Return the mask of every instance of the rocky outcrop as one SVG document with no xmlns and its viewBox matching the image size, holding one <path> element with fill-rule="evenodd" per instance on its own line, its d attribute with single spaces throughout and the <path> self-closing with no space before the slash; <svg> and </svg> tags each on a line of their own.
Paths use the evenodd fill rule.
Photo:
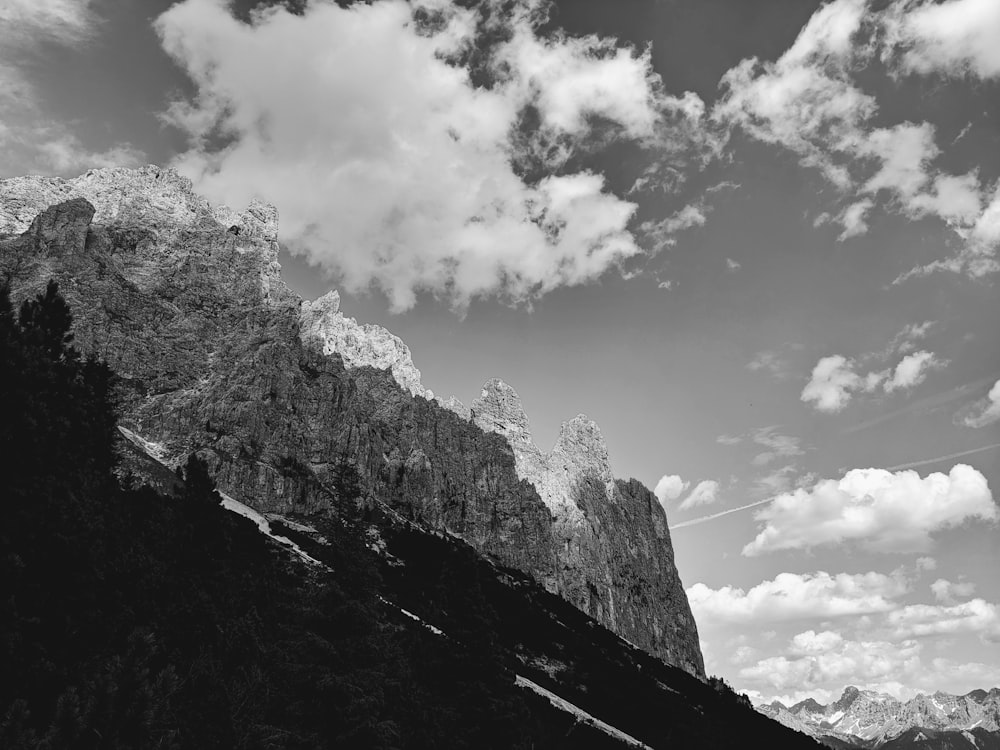
<svg viewBox="0 0 1000 750">
<path fill-rule="evenodd" d="M 686 664 L 691 672 L 702 670 L 700 650 L 688 636 L 697 630 L 676 572 L 664 512 L 652 493 L 637 481 L 617 482 L 614 478 L 605 441 L 597 424 L 582 414 L 563 424 L 553 449 L 545 455 L 532 440 L 529 422 L 517 393 L 505 382 L 495 379 L 485 383 L 481 395 L 471 406 L 471 419 L 484 430 L 502 435 L 513 449 L 518 476 L 533 485 L 552 514 L 562 593 L 574 604 L 625 637 L 670 655 L 672 663 Z M 650 591 L 658 592 L 652 603 L 647 598 Z"/>
<path fill-rule="evenodd" d="M 323 512 L 335 507 L 337 481 L 344 463 L 356 464 L 366 498 L 384 503 L 411 520 L 458 535 L 488 557 L 524 571 L 636 645 L 699 676 L 704 675 L 696 628 L 675 568 L 665 516 L 654 495 L 637 482 L 615 481 L 597 425 L 581 417 L 566 423 L 552 452 L 543 455 L 531 440 L 528 421 L 513 390 L 494 380 L 469 410 L 456 401 L 438 402 L 424 389 L 405 344 L 381 327 L 360 325 L 342 314 L 336 294 L 305 304 L 282 283 L 277 258 L 277 215 L 273 208 L 257 202 L 242 212 L 212 207 L 192 191 L 190 183 L 170 171 L 149 167 L 138 170 L 94 170 L 72 181 L 25 177 L 0 183 L 0 273 L 11 275 L 17 299 L 33 294 L 55 277 L 73 310 L 76 345 L 104 357 L 120 376 L 124 427 L 156 448 L 168 463 L 179 463 L 194 449 L 209 460 L 222 491 L 262 512 Z"/>
<path fill-rule="evenodd" d="M 369 367 L 390 371 L 398 384 L 414 396 L 427 396 L 429 392 L 422 387 L 420 372 L 414 365 L 408 347 L 397 337 L 382 327 L 373 325 L 359 325 L 355 319 L 344 316 L 340 311 L 340 299 L 338 291 L 332 291 L 314 301 L 304 301 L 300 311 L 301 335 L 305 341 L 316 344 L 326 355 L 339 354 L 348 368 Z"/>
</svg>

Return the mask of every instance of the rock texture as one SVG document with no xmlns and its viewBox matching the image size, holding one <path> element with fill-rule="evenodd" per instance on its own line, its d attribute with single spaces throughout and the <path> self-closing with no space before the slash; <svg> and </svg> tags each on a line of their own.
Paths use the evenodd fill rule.
<svg viewBox="0 0 1000 750">
<path fill-rule="evenodd" d="M 340 300 L 338 291 L 332 291 L 312 302 L 303 302 L 300 315 L 301 335 L 306 341 L 316 344 L 325 355 L 339 354 L 348 368 L 369 367 L 390 371 L 398 384 L 413 395 L 427 397 L 429 392 L 422 387 L 420 372 L 414 365 L 408 347 L 397 337 L 382 327 L 369 324 L 360 326 L 355 319 L 344 316 L 339 310 Z"/>
<path fill-rule="evenodd" d="M 908 701 L 902 702 L 888 694 L 859 689 L 852 686 L 845 689 L 840 699 L 830 705 L 822 705 L 811 699 L 787 707 L 777 701 L 758 710 L 792 728 L 818 738 L 834 738 L 857 746 L 877 747 L 916 729 L 955 733 L 974 731 L 1000 733 L 1000 689 L 977 690 L 961 696 L 938 692 L 931 695 L 920 694 Z"/>
<path fill-rule="evenodd" d="M 486 383 L 470 409 L 472 420 L 484 430 L 504 436 L 513 450 L 517 475 L 534 486 L 551 513 L 564 597 L 626 638 L 649 645 L 651 633 L 655 649 L 668 652 L 673 662 L 690 664 L 692 671 L 703 668 L 684 634 L 697 630 L 686 604 L 686 595 L 675 572 L 672 549 L 663 509 L 652 494 L 637 481 L 621 482 L 614 479 L 606 444 L 598 425 L 582 414 L 563 424 L 553 449 L 545 455 L 533 442 L 529 422 L 517 393 L 503 381 L 495 379 Z M 651 617 L 646 597 L 655 591 L 671 618 Z"/>
<path fill-rule="evenodd" d="M 75 314 L 74 331 L 79 348 L 102 355 L 120 375 L 124 428 L 157 447 L 168 463 L 178 463 L 195 449 L 210 461 L 221 490 L 260 511 L 312 513 L 330 509 L 339 468 L 348 462 L 357 465 L 365 493 L 412 520 L 460 536 L 485 555 L 527 573 L 638 646 L 700 677 L 704 675 L 696 628 L 676 570 L 665 517 L 653 494 L 639 483 L 614 480 L 600 431 L 582 416 L 567 422 L 552 452 L 543 455 L 532 442 L 526 417 L 513 390 L 494 380 L 469 410 L 454 400 L 438 403 L 422 386 L 406 345 L 383 329 L 344 318 L 335 293 L 306 304 L 283 285 L 277 260 L 277 215 L 273 208 L 257 202 L 242 212 L 212 207 L 175 173 L 150 166 L 137 170 L 94 170 L 74 180 L 19 178 L 0 182 L 0 272 L 11 277 L 17 299 L 33 294 L 55 277 Z"/>
</svg>

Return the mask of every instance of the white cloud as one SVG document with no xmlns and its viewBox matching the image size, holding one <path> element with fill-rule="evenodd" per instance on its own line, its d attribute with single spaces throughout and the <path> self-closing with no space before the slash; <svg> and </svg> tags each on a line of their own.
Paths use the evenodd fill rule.
<svg viewBox="0 0 1000 750">
<path fill-rule="evenodd" d="M 810 380 L 801 393 L 801 401 L 812 402 L 817 410 L 830 413 L 841 411 L 850 401 L 857 390 L 868 390 L 866 382 L 854 371 L 855 363 L 840 354 L 821 358 L 813 369 Z"/>
<path fill-rule="evenodd" d="M 921 670 L 921 646 L 916 640 L 907 640 L 897 643 L 885 641 L 847 640 L 834 633 L 817 634 L 810 631 L 794 636 L 790 657 L 784 656 L 770 657 L 740 670 L 740 677 L 773 690 L 784 691 L 791 689 L 810 691 L 822 686 L 895 682 L 901 677 L 913 675 Z M 796 641 L 810 644 L 812 650 L 804 653 L 796 648 Z"/>
<path fill-rule="evenodd" d="M 777 431 L 777 426 L 758 428 L 750 434 L 751 441 L 767 449 L 756 455 L 752 460 L 753 466 L 764 466 L 778 459 L 802 455 L 804 452 L 800 445 L 801 440 L 796 437 L 782 434 Z"/>
<path fill-rule="evenodd" d="M 871 393 L 880 387 L 887 393 L 910 390 L 923 382 L 929 372 L 946 367 L 950 363 L 937 357 L 934 353 L 923 350 L 905 355 L 893 368 L 870 371 L 864 374 L 859 373 L 860 362 L 840 355 L 835 355 L 821 358 L 812 371 L 810 380 L 804 388 L 800 397 L 803 402 L 810 403 L 819 411 L 833 413 L 843 410 L 855 396 L 861 393 Z M 884 352 L 867 355 L 861 359 L 883 361 L 893 355 L 894 351 L 909 351 L 912 347 L 912 342 L 926 334 L 926 328 L 908 327 L 894 338 L 888 349 Z M 930 323 L 921 324 L 929 329 Z"/>
<path fill-rule="evenodd" d="M 678 508 L 682 511 L 714 503 L 717 499 L 720 487 L 718 482 L 714 480 L 704 480 L 699 483 L 682 502 Z"/>
<path fill-rule="evenodd" d="M 714 590 L 701 583 L 696 583 L 687 590 L 688 599 L 698 622 L 705 624 L 745 624 L 811 618 L 839 617 L 889 611 L 895 608 L 894 600 L 910 590 L 905 575 L 899 572 L 889 575 L 873 572 L 862 574 L 831 574 L 821 571 L 814 574 L 781 573 L 772 580 L 764 581 L 749 590 L 728 586 Z"/>
<path fill-rule="evenodd" d="M 667 503 L 676 499 L 688 489 L 690 483 L 685 481 L 678 475 L 663 475 L 657 483 L 654 489 L 654 493 L 660 502 L 666 508 Z"/>
<path fill-rule="evenodd" d="M 893 284 L 899 284 L 913 277 L 923 277 L 939 271 L 964 274 L 971 278 L 981 278 L 1000 271 L 1000 262 L 996 257 L 1000 243 L 1000 181 L 994 187 L 992 193 L 981 197 L 985 207 L 970 228 L 960 227 L 959 231 L 965 242 L 959 251 L 951 257 L 919 266 L 901 274 L 894 280 Z"/>
<path fill-rule="evenodd" d="M 888 693 L 901 700 L 907 700 L 919 692 L 930 693 L 940 690 L 960 695 L 974 688 L 997 684 L 1000 668 L 979 663 L 940 658 L 924 659 L 925 650 L 954 652 L 956 635 L 976 634 L 985 643 L 995 642 L 1000 634 L 1000 615 L 996 606 L 978 599 L 955 606 L 901 605 L 898 600 L 905 592 L 906 572 L 897 569 L 892 580 L 901 586 L 887 597 L 882 608 L 869 614 L 832 620 L 828 617 L 822 628 L 814 628 L 794 634 L 783 649 L 753 663 L 744 662 L 734 683 L 739 690 L 746 690 L 758 704 L 780 699 L 787 707 L 808 697 L 814 697 L 823 705 L 840 695 L 846 685 Z M 741 645 L 750 646 L 754 639 L 741 640 Z M 864 635 L 849 635 L 850 630 Z"/>
<path fill-rule="evenodd" d="M 733 652 L 730 662 L 737 665 L 747 663 L 753 660 L 759 653 L 758 649 L 750 646 L 743 645 L 737 647 Z"/>
<path fill-rule="evenodd" d="M 1000 45 L 996 44 L 1000 36 L 1000 5 L 993 0 L 947 0 L 941 3 L 896 0 L 889 12 L 886 23 L 890 44 L 896 48 L 899 63 L 903 70 L 922 74 L 937 73 L 960 76 L 970 73 L 985 79 L 1000 76 Z"/>
<path fill-rule="evenodd" d="M 850 471 L 840 480 L 822 480 L 809 489 L 801 488 L 774 498 L 773 502 L 755 514 L 756 519 L 764 526 L 755 539 L 743 548 L 743 555 L 753 555 L 784 549 L 807 549 L 819 546 L 855 541 L 871 550 L 886 552 L 921 551 L 931 546 L 931 533 L 957 526 L 970 520 L 997 521 L 998 514 L 985 477 L 970 466 L 958 464 L 947 474 L 933 473 L 922 479 L 916 471 L 891 472 L 877 469 L 858 469 Z"/>
<path fill-rule="evenodd" d="M 690 204 L 674 214 L 660 221 L 647 221 L 642 223 L 639 229 L 653 246 L 655 253 L 676 243 L 675 235 L 682 231 L 705 224 L 707 220 L 706 214 L 710 210 L 703 204 Z"/>
<path fill-rule="evenodd" d="M 742 264 L 735 260 L 731 258 L 726 259 L 727 270 L 733 272 L 742 269 Z"/>
<path fill-rule="evenodd" d="M 948 605 L 933 605 L 917 604 L 904 607 L 887 615 L 887 621 L 895 636 L 901 638 L 920 637 L 961 633 L 977 633 L 984 641 L 1000 641 L 1000 613 L 997 606 L 980 598 L 976 598 L 960 604 Z"/>
<path fill-rule="evenodd" d="M 768 350 L 764 350 L 755 354 L 753 358 L 745 367 L 754 372 L 765 371 L 777 379 L 781 380 L 789 377 L 789 366 L 785 358 L 775 351 Z"/>
<path fill-rule="evenodd" d="M 25 173 L 70 174 L 85 168 L 107 166 L 133 166 L 144 160 L 144 156 L 126 144 L 106 150 L 94 150 L 84 145 L 72 131 L 71 125 L 49 115 L 32 75 L 39 58 L 50 53 L 49 46 L 55 45 L 67 48 L 80 48 L 94 38 L 101 24 L 89 0 L 6 0 L 0 7 L 0 154 L 0 176 Z"/>
<path fill-rule="evenodd" d="M 853 237 L 866 234 L 869 228 L 867 221 L 868 214 L 875 205 L 874 201 L 865 198 L 848 205 L 837 218 L 844 228 L 838 239 L 843 241 Z"/>
<path fill-rule="evenodd" d="M 375 287 L 385 292 L 396 312 L 409 308 L 424 289 L 463 309 L 473 298 L 497 295 L 514 302 L 526 302 L 556 288 L 589 282 L 642 252 L 628 225 L 637 206 L 609 192 L 602 174 L 561 171 L 570 156 L 587 151 L 592 140 L 627 139 L 668 154 L 682 152 L 703 139 L 695 127 L 704 110 L 696 96 L 668 97 L 648 55 L 597 37 L 542 36 L 537 30 L 548 6 L 540 0 L 526 0 L 488 16 L 492 1 L 465 10 L 446 0 L 385 0 L 343 8 L 333 3 L 312 3 L 298 16 L 277 7 L 255 13 L 252 25 L 238 22 L 219 0 L 183 0 L 155 22 L 165 50 L 183 67 L 198 88 L 195 99 L 173 105 L 169 119 L 189 135 L 193 147 L 175 164 L 214 200 L 244 206 L 258 191 L 281 210 L 283 238 L 298 252 L 338 277 L 343 288 L 355 292 Z M 653 229 L 666 244 L 672 229 L 705 221 L 694 206 Z M 462 53 L 482 41 L 480 31 L 493 41 L 477 47 L 475 80 Z M 520 177 L 519 165 L 540 166 L 549 175 L 535 182 Z M 438 22 L 421 27 L 414 19 L 414 8 L 427 10 Z M 524 114 L 534 111 L 538 125 L 527 128 Z"/>
<path fill-rule="evenodd" d="M 897 352 L 903 354 L 908 353 L 914 349 L 916 342 L 925 338 L 930 330 L 937 324 L 933 321 L 925 321 L 918 324 L 915 323 L 907 325 L 895 336 L 888 346 L 884 356 L 888 357 Z"/>
<path fill-rule="evenodd" d="M 985 399 L 978 402 L 974 407 L 974 413 L 964 418 L 964 424 L 969 427 L 980 428 L 994 423 L 1000 420 L 1000 379 L 991 388 Z"/>
<path fill-rule="evenodd" d="M 790 48 L 775 62 L 761 62 L 755 58 L 745 60 L 724 74 L 721 84 L 725 93 L 713 110 L 713 117 L 731 125 L 737 125 L 759 140 L 788 148 L 799 155 L 804 166 L 820 169 L 833 184 L 846 187 L 851 184 L 850 173 L 835 152 L 852 149 L 864 123 L 877 109 L 875 99 L 851 84 L 847 69 L 855 51 L 852 39 L 860 30 L 865 14 L 865 0 L 835 0 L 816 11 Z"/>
<path fill-rule="evenodd" d="M 926 351 L 919 351 L 903 358 L 896 367 L 891 376 L 884 384 L 884 390 L 888 393 L 902 389 L 909 389 L 918 385 L 926 379 L 928 371 L 946 366 L 947 362 L 938 359 L 933 353 Z"/>
<path fill-rule="evenodd" d="M 946 604 L 954 604 L 957 598 L 966 598 L 970 596 L 974 593 L 976 588 L 975 584 L 969 581 L 953 582 L 943 579 L 938 579 L 929 586 L 936 599 Z"/>
<path fill-rule="evenodd" d="M 831 631 L 822 631 L 818 633 L 810 630 L 795 635 L 791 640 L 790 649 L 791 653 L 798 655 L 816 654 L 829 652 L 842 644 L 844 640 L 839 633 Z"/>
<path fill-rule="evenodd" d="M 40 163 L 46 165 L 57 174 L 68 174 L 91 168 L 116 167 L 133 167 L 141 165 L 145 160 L 145 155 L 130 145 L 125 144 L 102 151 L 98 151 L 86 148 L 77 137 L 70 133 L 57 131 L 52 134 L 50 139 L 42 141 L 37 147 Z"/>
<path fill-rule="evenodd" d="M 775 469 L 764 475 L 759 476 L 754 479 L 754 490 L 756 496 L 772 497 L 777 494 L 788 491 L 794 486 L 802 484 L 804 480 L 800 478 L 796 481 L 797 467 L 793 464 L 788 464 Z"/>
<path fill-rule="evenodd" d="M 912 218 L 937 217 L 956 232 L 966 245 L 956 256 L 920 267 L 899 276 L 897 282 L 943 269 L 976 277 L 1000 271 L 995 255 L 1000 241 L 982 225 L 993 225 L 983 186 L 976 171 L 954 176 L 934 166 L 941 154 L 931 122 L 903 122 L 875 128 L 878 102 L 857 83 L 857 71 L 867 68 L 879 51 L 887 61 L 901 60 L 903 69 L 925 73 L 938 70 L 957 74 L 967 70 L 982 76 L 997 75 L 999 14 L 995 0 L 954 0 L 937 5 L 925 0 L 897 0 L 879 11 L 864 0 L 833 0 L 817 10 L 789 49 L 774 62 L 745 59 L 722 76 L 723 95 L 712 110 L 711 117 L 730 127 L 737 127 L 755 139 L 787 149 L 798 156 L 803 167 L 816 169 L 839 190 L 838 208 L 820 214 L 816 226 L 835 220 L 842 226 L 841 241 L 867 233 L 870 215 L 878 206 Z"/>
<path fill-rule="evenodd" d="M 42 41 L 52 41 L 65 45 L 74 45 L 91 37 L 98 22 L 91 10 L 92 0 L 6 0 L 0 8 L 0 32 L 5 46 L 31 47 Z"/>
</svg>

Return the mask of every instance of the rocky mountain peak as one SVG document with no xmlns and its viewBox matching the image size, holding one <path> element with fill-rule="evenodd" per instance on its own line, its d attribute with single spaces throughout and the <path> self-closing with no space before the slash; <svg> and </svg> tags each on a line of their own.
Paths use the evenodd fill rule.
<svg viewBox="0 0 1000 750">
<path fill-rule="evenodd" d="M 276 206 L 253 198 L 244 213 L 233 212 L 225 206 L 213 209 L 213 216 L 222 224 L 229 224 L 230 228 L 236 227 L 238 234 L 271 243 L 276 243 L 278 236 L 278 212 Z"/>
<path fill-rule="evenodd" d="M 610 466 L 607 446 L 599 425 L 584 414 L 579 414 L 570 420 L 562 424 L 558 438 L 550 456 L 581 470 L 588 470 L 600 475 L 610 475 Z"/>
<path fill-rule="evenodd" d="M 167 269 L 183 265 L 193 249 L 203 249 L 203 243 L 175 243 L 174 239 L 181 232 L 203 232 L 212 237 L 227 229 L 235 251 L 252 261 L 264 298 L 272 301 L 285 293 L 278 261 L 278 214 L 276 208 L 256 199 L 242 212 L 223 206 L 214 206 L 194 191 L 191 181 L 172 170 L 151 165 L 135 169 L 121 168 L 93 169 L 75 178 L 69 179 L 35 176 L 24 176 L 0 180 L 0 235 L 22 234 L 49 207 L 84 198 L 92 207 L 91 222 L 104 226 L 136 230 L 145 237 L 134 248 L 135 257 L 129 259 L 137 269 L 137 281 L 141 284 Z"/>
<path fill-rule="evenodd" d="M 854 702 L 859 696 L 861 691 L 857 688 L 853 686 L 846 687 L 838 701 L 833 704 L 835 710 L 846 711 Z"/>
<path fill-rule="evenodd" d="M 340 297 L 338 291 L 332 291 L 313 301 L 303 301 L 300 310 L 300 335 L 305 342 L 317 345 L 325 355 L 338 354 L 347 368 L 371 367 L 390 371 L 396 382 L 414 396 L 432 397 L 431 393 L 422 386 L 420 372 L 415 366 L 409 349 L 399 338 L 384 328 L 369 324 L 361 325 L 353 318 L 345 316 L 340 310 Z"/>
<path fill-rule="evenodd" d="M 93 205 L 83 198 L 74 198 L 47 208 L 33 220 L 27 232 L 41 248 L 48 250 L 54 248 L 67 249 L 75 253 L 83 252 L 88 232 L 95 213 Z"/>
<path fill-rule="evenodd" d="M 528 419 L 518 394 L 512 387 L 500 379 L 494 378 L 483 385 L 480 397 L 473 402 L 470 408 L 473 420 L 481 429 L 503 435 L 518 450 L 528 450 L 535 454 L 539 452 L 532 440 Z"/>
<path fill-rule="evenodd" d="M 824 707 L 812 698 L 807 698 L 791 707 L 790 710 L 793 712 L 805 711 L 810 712 L 817 712 L 822 711 Z"/>
</svg>

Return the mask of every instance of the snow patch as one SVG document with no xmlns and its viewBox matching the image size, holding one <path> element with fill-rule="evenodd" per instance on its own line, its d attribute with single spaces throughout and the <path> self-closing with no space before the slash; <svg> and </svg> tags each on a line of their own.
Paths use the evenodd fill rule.
<svg viewBox="0 0 1000 750">
<path fill-rule="evenodd" d="M 263 515 L 246 505 L 219 491 L 223 507 L 254 522 L 262 533 L 278 542 L 283 546 L 291 550 L 306 562 L 324 568 L 328 568 L 325 564 L 310 556 L 291 540 L 286 537 L 276 534 L 271 530 L 269 521 Z"/>
<path fill-rule="evenodd" d="M 424 621 L 418 616 L 401 607 L 397 607 L 401 613 L 421 624 L 433 633 L 440 636 L 444 635 L 443 631 L 436 627 Z"/>
<path fill-rule="evenodd" d="M 126 428 L 119 425 L 118 428 L 119 432 L 137 447 L 151 457 L 161 463 L 165 463 L 168 452 L 167 448 L 165 444 L 146 440 L 134 432 Z"/>
<path fill-rule="evenodd" d="M 580 721 L 594 727 L 608 735 L 631 746 L 648 750 L 654 749 L 632 736 L 596 718 L 582 709 L 521 675 L 516 675 L 515 684 L 521 687 L 527 688 L 548 699 L 552 705 L 575 716 Z"/>
</svg>

